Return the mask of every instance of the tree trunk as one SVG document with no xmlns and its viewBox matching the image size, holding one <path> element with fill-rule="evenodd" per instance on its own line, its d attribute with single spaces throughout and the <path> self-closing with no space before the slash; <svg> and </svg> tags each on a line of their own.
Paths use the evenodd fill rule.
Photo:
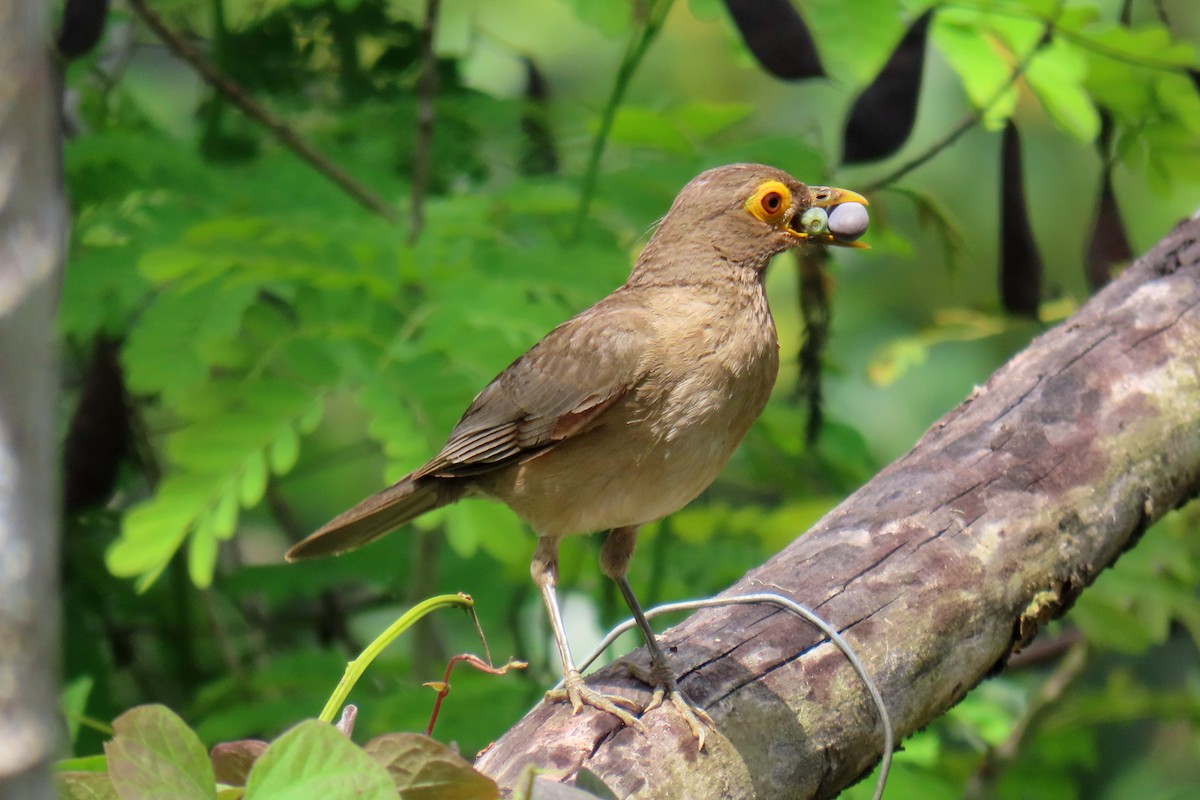
<svg viewBox="0 0 1200 800">
<path fill-rule="evenodd" d="M 953 705 L 1035 634 L 1038 626 L 1058 615 L 1155 520 L 1200 492 L 1200 219 L 1186 222 L 1065 322 L 1041 336 L 929 430 L 912 451 L 888 467 L 792 544 L 723 594 L 778 592 L 821 614 L 850 641 L 879 685 L 899 737 L 910 734 Z M 772 606 L 729 606 L 696 613 L 663 635 L 684 691 L 712 714 L 717 726 L 701 754 L 672 707 L 645 714 L 646 735 L 621 727 L 612 716 L 588 710 L 572 718 L 569 706 L 540 704 L 479 758 L 478 767 L 511 789 L 523 767 L 532 763 L 567 780 L 586 767 L 623 798 L 828 798 L 872 768 L 881 756 L 882 734 L 876 711 L 843 655 L 804 622 Z M 645 689 L 609 667 L 588 682 L 646 699 Z"/>
<path fill-rule="evenodd" d="M 56 704 L 59 685 L 59 637 L 57 495 L 55 490 L 57 383 L 54 326 L 66 217 L 61 190 L 59 87 L 51 67 L 46 5 L 36 0 L 20 0 L 0 6 L 0 163 L 0 800 L 40 800 L 54 797 L 49 778 L 49 762 L 59 755 L 61 722 Z"/>
</svg>

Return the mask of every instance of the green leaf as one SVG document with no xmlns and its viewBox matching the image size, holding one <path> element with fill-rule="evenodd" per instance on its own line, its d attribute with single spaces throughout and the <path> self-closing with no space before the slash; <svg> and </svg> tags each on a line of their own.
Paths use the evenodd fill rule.
<svg viewBox="0 0 1200 800">
<path fill-rule="evenodd" d="M 600 3 L 593 0 L 568 0 L 568 4 L 579 20 L 609 37 L 616 37 L 629 28 L 632 22 L 633 4 L 627 0 L 606 0 Z"/>
<path fill-rule="evenodd" d="M 743 103 L 730 104 L 701 101 L 687 104 L 673 110 L 672 115 L 684 129 L 701 139 L 708 138 L 728 129 L 748 118 L 755 110 L 751 104 Z"/>
<path fill-rule="evenodd" d="M 408 733 L 395 733 L 375 737 L 363 747 L 364 751 L 387 770 L 403 800 L 493 800 L 499 797 L 499 790 L 495 782 L 478 772 L 454 750 L 424 735 Z"/>
<path fill-rule="evenodd" d="M 1200 598 L 1195 594 L 1200 581 L 1200 548 L 1194 544 L 1195 537 L 1184 514 L 1171 514 L 1146 532 L 1137 548 L 1124 555 L 1114 567 L 1102 573 L 1091 588 L 1082 594 L 1070 613 L 1070 619 L 1081 628 L 1092 642 L 1120 652 L 1138 653 L 1166 641 L 1173 622 L 1180 622 L 1200 642 Z"/>
<path fill-rule="evenodd" d="M 1200 67 L 1200 51 L 1195 44 L 1173 39 L 1170 30 L 1163 24 L 1155 23 L 1131 28 L 1123 25 L 1114 25 L 1103 31 L 1089 31 L 1088 38 L 1097 54 L 1109 61 L 1120 63 L 1142 63 L 1156 67 Z"/>
<path fill-rule="evenodd" d="M 246 507 L 250 507 L 258 503 L 265 493 L 268 477 L 268 473 L 265 459 L 261 453 L 254 453 L 246 460 L 239 484 L 239 494 L 242 505 Z"/>
<path fill-rule="evenodd" d="M 214 536 L 221 540 L 229 540 L 236 529 L 238 518 L 238 494 L 230 486 L 220 493 L 212 513 L 211 529 Z"/>
<path fill-rule="evenodd" d="M 687 157 L 694 153 L 693 145 L 662 111 L 624 105 L 618 110 L 611 129 L 610 138 L 613 142 L 632 147 L 643 147 L 675 155 Z"/>
<path fill-rule="evenodd" d="M 397 800 L 398 794 L 387 771 L 331 725 L 315 720 L 307 720 L 292 728 L 272 743 L 254 764 L 247 781 L 245 800 L 326 800 L 330 798 L 355 798 L 359 800 Z"/>
<path fill-rule="evenodd" d="M 276 474 L 283 474 L 291 470 L 299 457 L 300 442 L 298 434 L 291 427 L 285 427 L 273 443 L 269 446 L 268 455 L 271 471 Z"/>
<path fill-rule="evenodd" d="M 210 800 L 216 796 L 215 779 L 205 748 L 186 723 L 163 705 L 138 706 L 114 720 L 115 738 L 104 746 L 109 765 L 109 776 L 121 800 Z"/>
<path fill-rule="evenodd" d="M 506 565 L 519 566 L 527 561 L 528 553 L 522 548 L 513 546 L 513 542 L 518 542 L 528 535 L 525 526 L 515 514 L 499 503 L 472 501 L 457 503 L 447 509 L 445 519 L 447 542 L 456 553 L 465 558 L 471 556 L 480 547 Z"/>
<path fill-rule="evenodd" d="M 167 438 L 166 451 L 171 461 L 179 467 L 190 472 L 217 475 L 228 475 L 240 470 L 252 455 L 269 446 L 280 426 L 278 418 L 243 409 L 238 411 L 230 410 L 227 414 L 193 424 L 174 433 Z"/>
<path fill-rule="evenodd" d="M 212 339 L 233 336 L 237 329 L 242 315 L 255 298 L 256 288 L 248 285 L 229 289 L 210 282 L 189 291 L 171 289 L 160 293 L 131 329 L 122 357 L 129 386 L 133 392 L 173 397 L 202 382 L 207 374 L 207 365 L 198 357 L 201 346 Z"/>
<path fill-rule="evenodd" d="M 825 73 L 839 81 L 864 86 L 878 73 L 905 32 L 907 26 L 920 12 L 906 14 L 905 4 L 892 0 L 857 0 L 851 3 L 840 0 L 811 0 L 798 5 L 814 36 Z"/>
<path fill-rule="evenodd" d="M 341 369 L 335 359 L 331 354 L 326 342 L 307 339 L 296 339 L 288 343 L 284 352 L 284 357 L 288 365 L 297 375 L 299 379 L 310 385 L 321 385 L 333 383 L 341 376 Z"/>
<path fill-rule="evenodd" d="M 422 374 L 423 369 L 445 369 L 445 362 L 432 363 L 436 359 L 427 359 L 417 364 L 394 364 L 378 372 L 361 390 L 356 397 L 357 403 L 371 415 L 368 430 L 370 437 L 381 444 L 388 459 L 403 471 L 411 470 L 430 455 L 430 442 L 425 432 L 414 417 L 414 404 L 406 401 L 412 386 L 429 385 Z M 453 399 L 446 399 L 443 404 L 449 405 Z"/>
<path fill-rule="evenodd" d="M 1046 111 L 1055 124 L 1079 141 L 1090 142 L 1099 134 L 1100 117 L 1084 85 L 1087 69 L 1086 58 L 1077 48 L 1061 40 L 1056 40 L 1041 50 L 1026 70 L 1025 77 Z"/>
<path fill-rule="evenodd" d="M 122 521 L 121 536 L 106 553 L 106 563 L 110 572 L 117 577 L 145 576 L 150 573 L 157 575 L 182 543 L 194 522 L 219 490 L 219 479 L 211 476 L 175 475 L 167 478 L 161 483 L 155 496 L 136 505 L 126 513 Z"/>
<path fill-rule="evenodd" d="M 61 691 L 59 702 L 66 722 L 68 735 L 68 743 L 74 744 L 79 730 L 80 720 L 86 712 L 87 701 L 95 682 L 91 675 L 82 675 L 68 683 L 66 687 Z"/>
<path fill-rule="evenodd" d="M 81 245 L 73 246 L 63 280 L 63 292 L 59 317 L 59 328 L 68 336 L 85 341 L 101 331 L 116 335 L 125 331 L 129 320 L 150 289 L 150 284 L 138 275 L 133 263 L 135 256 L 127 247 L 96 247 Z"/>
<path fill-rule="evenodd" d="M 999 130 L 1015 108 L 1019 96 L 1016 87 L 1011 85 L 1012 67 L 1001 41 L 991 29 L 986 17 L 978 12 L 962 9 L 944 8 L 935 16 L 931 32 L 931 40 L 943 54 L 962 80 L 964 88 L 973 105 L 984 113 L 984 126 L 991 131 Z"/>
<path fill-rule="evenodd" d="M 296 423 L 297 429 L 302 433 L 311 433 L 317 428 L 324 414 L 324 402 L 321 397 L 317 397 L 298 419 Z"/>
<path fill-rule="evenodd" d="M 202 516 L 191 533 L 188 542 L 188 572 L 190 580 L 199 589 L 208 589 L 211 585 L 218 555 L 218 541 L 212 525 L 213 515 L 209 513 Z"/>
<path fill-rule="evenodd" d="M 1158 76 L 1154 86 L 1159 105 L 1167 116 L 1174 119 L 1189 132 L 1200 137 L 1200 95 L 1195 84 L 1187 77 L 1177 74 L 1163 74 Z"/>
<path fill-rule="evenodd" d="M 108 774 L 100 772 L 62 772 L 54 775 L 54 783 L 61 800 L 125 800 L 119 797 Z"/>
<path fill-rule="evenodd" d="M 55 771 L 66 772 L 98 772 L 107 773 L 108 769 L 107 758 L 102 754 L 63 759 L 55 763 L 54 767 Z"/>
</svg>

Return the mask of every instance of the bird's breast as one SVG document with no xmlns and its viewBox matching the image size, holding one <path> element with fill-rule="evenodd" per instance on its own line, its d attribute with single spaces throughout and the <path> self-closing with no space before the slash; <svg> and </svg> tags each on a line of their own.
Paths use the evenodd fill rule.
<svg viewBox="0 0 1200 800">
<path fill-rule="evenodd" d="M 584 533 L 653 521 L 676 511 L 700 494 L 717 476 L 767 402 L 778 372 L 778 342 L 764 296 L 759 303 L 716 302 L 685 295 L 656 318 L 654 342 L 645 355 L 644 379 L 605 415 L 597 426 L 554 447 L 535 458 L 496 475 L 487 492 L 507 503 L 541 535 Z"/>
</svg>

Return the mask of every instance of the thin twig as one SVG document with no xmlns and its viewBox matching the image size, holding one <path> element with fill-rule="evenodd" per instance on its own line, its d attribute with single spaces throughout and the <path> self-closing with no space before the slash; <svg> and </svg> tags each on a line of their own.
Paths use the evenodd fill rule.
<svg viewBox="0 0 1200 800">
<path fill-rule="evenodd" d="M 428 682 L 423 685 L 434 689 L 437 694 L 425 735 L 431 736 L 444 699 L 449 693 L 451 688 L 450 679 L 454 666 L 459 663 L 465 663 L 484 673 L 498 676 L 506 674 L 511 669 L 525 669 L 528 665 L 523 661 L 511 659 L 504 665 L 500 667 L 493 666 L 489 654 L 485 660 L 471 654 L 459 654 L 449 659 L 445 669 L 443 681 Z"/>
<path fill-rule="evenodd" d="M 277 140 L 334 183 L 365 208 L 395 223 L 399 218 L 396 209 L 371 190 L 360 183 L 303 139 L 281 119 L 244 92 L 240 86 L 224 75 L 189 42 L 167 26 L 159 15 L 148 7 L 145 0 L 129 0 L 129 7 L 167 46 L 170 50 L 193 67 L 207 83 L 251 118 L 271 131 Z"/>
<path fill-rule="evenodd" d="M 433 45 L 441 0 L 427 0 L 419 44 L 421 69 L 417 85 L 417 127 L 413 153 L 409 232 L 408 241 L 411 245 L 418 239 L 423 226 L 425 198 L 428 190 L 435 118 L 435 103 L 438 85 L 437 63 Z"/>
<path fill-rule="evenodd" d="M 963 792 L 964 800 L 980 800 L 994 796 L 996 784 L 1006 768 L 1016 760 L 1022 746 L 1036 730 L 1046 713 L 1080 675 L 1087 663 L 1088 645 L 1086 640 L 1080 639 L 1068 650 L 1061 663 L 1042 685 L 1035 697 L 1031 698 L 1028 708 L 1003 743 L 989 750 L 971 776 Z"/>
<path fill-rule="evenodd" d="M 1049 15 L 1036 12 L 1014 8 L 1004 8 L 989 4 L 983 6 L 972 3 L 945 3 L 941 8 L 960 8 L 1014 19 L 1040 21 L 1050 26 L 1052 35 L 1059 36 L 1075 45 L 1101 56 L 1131 66 L 1162 72 L 1181 73 L 1186 71 L 1186 67 L 1176 62 L 1154 59 L 1123 52 L 1110 47 L 1071 28 L 1058 26 L 1061 7 L 1056 7 Z M 1130 23 L 1123 5 L 1120 20 L 1123 26 L 1128 27 Z M 1168 20 L 1160 16 L 1160 21 L 1169 28 Z M 1162 8 L 1159 0 L 1155 0 L 1154 4 L 1158 10 Z"/>
<path fill-rule="evenodd" d="M 644 25 L 631 38 L 617 71 L 612 90 L 602 113 L 599 126 L 590 151 L 582 186 L 573 237 L 579 237 L 586 223 L 597 185 L 600 163 L 617 113 L 637 69 L 661 29 L 672 6 L 673 0 L 652 0 L 646 13 Z"/>
<path fill-rule="evenodd" d="M 981 107 L 969 113 L 949 133 L 929 147 L 925 152 L 905 163 L 892 172 L 868 185 L 865 191 L 869 193 L 877 191 L 893 183 L 926 163 L 952 145 L 982 120 L 989 109 L 998 102 L 1018 80 L 1022 77 L 1034 58 L 1050 40 L 1055 27 L 1055 20 L 1045 22 L 1042 35 L 1034 46 L 1014 67 L 1008 79 Z M 1061 9 L 1061 0 L 1057 8 Z"/>
</svg>

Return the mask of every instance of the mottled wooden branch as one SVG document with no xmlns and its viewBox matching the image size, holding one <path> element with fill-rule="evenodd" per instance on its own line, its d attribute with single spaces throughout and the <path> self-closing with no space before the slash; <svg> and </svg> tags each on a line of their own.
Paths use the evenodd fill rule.
<svg viewBox="0 0 1200 800">
<path fill-rule="evenodd" d="M 1040 337 L 931 428 L 912 451 L 888 467 L 789 547 L 725 592 L 729 595 L 776 590 L 819 612 L 848 638 L 880 685 L 899 736 L 910 734 L 950 707 L 1058 614 L 1155 520 L 1200 492 L 1200 219 L 1185 223 L 1061 325 Z M 772 607 L 738 606 L 700 612 L 663 634 L 685 691 L 710 712 L 718 724 L 702 754 L 670 707 L 645 715 L 648 735 L 620 727 L 610 715 L 541 704 L 479 758 L 478 767 L 509 788 L 529 762 L 569 780 L 583 767 L 600 776 L 621 798 L 829 798 L 871 768 L 881 756 L 881 732 L 866 693 L 841 655 L 801 621 Z M 645 699 L 645 689 L 610 667 L 589 682 Z"/>
</svg>

